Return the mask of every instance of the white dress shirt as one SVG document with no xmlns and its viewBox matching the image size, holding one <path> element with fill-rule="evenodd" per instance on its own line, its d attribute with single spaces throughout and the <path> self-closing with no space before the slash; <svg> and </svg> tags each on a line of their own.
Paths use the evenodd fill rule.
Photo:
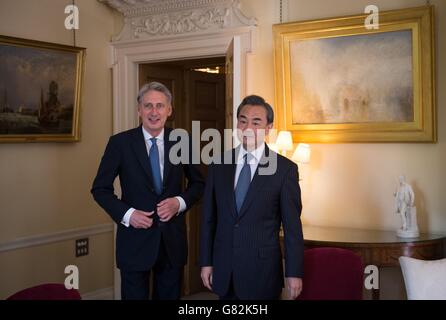
<svg viewBox="0 0 446 320">
<path fill-rule="evenodd" d="M 261 145 L 256 149 L 248 153 L 250 153 L 252 156 L 248 163 L 250 165 L 251 173 L 251 182 L 253 178 L 256 171 L 261 158 L 263 155 L 265 148 L 265 143 Z M 244 156 L 249 152 L 245 150 L 241 144 L 240 146 L 237 158 L 237 163 L 235 176 L 234 183 L 234 190 L 235 190 L 238 180 L 239 176 L 244 164 Z"/>
<path fill-rule="evenodd" d="M 161 178 L 163 181 L 164 157 L 164 127 L 159 135 L 155 137 L 159 153 L 159 159 Z M 142 125 L 143 136 L 144 134 L 144 139 L 146 143 L 146 148 L 148 156 L 149 156 L 151 145 L 152 147 L 152 141 L 150 140 L 153 136 L 146 131 Z M 135 210 L 134 208 L 130 208 L 125 214 L 121 222 L 123 224 L 128 228 L 130 224 L 130 218 Z M 174 197 L 179 201 L 179 209 L 178 214 L 186 210 L 186 204 L 183 198 L 179 196 Z M 149 158 L 146 159 L 149 161 Z"/>
</svg>

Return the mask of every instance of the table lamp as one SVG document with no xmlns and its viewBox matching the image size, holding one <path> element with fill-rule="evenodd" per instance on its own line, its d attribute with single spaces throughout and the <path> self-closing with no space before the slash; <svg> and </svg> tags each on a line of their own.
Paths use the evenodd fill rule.
<svg viewBox="0 0 446 320">
<path fill-rule="evenodd" d="M 299 143 L 294 152 L 292 156 L 292 160 L 296 162 L 304 164 L 308 164 L 310 162 L 311 150 L 310 145 L 303 143 Z"/>
<path fill-rule="evenodd" d="M 279 133 L 275 144 L 278 150 L 284 156 L 286 156 L 286 151 L 290 151 L 293 150 L 293 143 L 292 136 L 290 131 L 280 131 Z"/>
</svg>

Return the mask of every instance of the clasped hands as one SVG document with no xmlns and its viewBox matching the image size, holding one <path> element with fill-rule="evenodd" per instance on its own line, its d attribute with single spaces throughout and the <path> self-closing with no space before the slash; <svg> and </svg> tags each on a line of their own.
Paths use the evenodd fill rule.
<svg viewBox="0 0 446 320">
<path fill-rule="evenodd" d="M 174 198 L 167 198 L 157 204 L 157 214 L 159 217 L 161 222 L 165 222 L 169 221 L 172 217 L 178 213 L 180 207 L 180 203 L 178 199 Z M 140 228 L 147 229 L 151 227 L 153 223 L 152 215 L 154 214 L 154 211 L 148 212 L 140 210 L 135 210 L 131 215 L 129 223 L 135 228 Z"/>
</svg>

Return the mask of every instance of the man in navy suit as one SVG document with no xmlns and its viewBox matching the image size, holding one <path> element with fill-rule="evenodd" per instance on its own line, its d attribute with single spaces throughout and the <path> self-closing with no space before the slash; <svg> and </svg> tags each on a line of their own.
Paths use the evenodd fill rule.
<svg viewBox="0 0 446 320">
<path fill-rule="evenodd" d="M 185 212 L 201 197 L 204 187 L 204 180 L 197 166 L 183 163 L 173 164 L 169 156 L 169 151 L 176 141 L 170 141 L 169 136 L 172 130 L 164 127 L 167 119 L 172 113 L 172 94 L 162 83 L 153 82 L 142 86 L 137 98 L 139 116 L 143 125 L 115 135 L 110 138 L 103 156 L 91 191 L 95 199 L 117 224 L 116 247 L 117 264 L 121 274 L 121 289 L 122 299 L 148 299 L 150 294 L 150 274 L 153 270 L 154 279 L 152 299 L 180 299 L 182 272 L 187 259 L 187 244 L 185 218 Z M 118 175 L 122 192 L 121 200 L 114 193 L 113 182 Z M 188 181 L 186 189 L 181 189 L 184 174 Z"/>
<path fill-rule="evenodd" d="M 279 233 L 283 224 L 284 236 L 285 280 L 289 298 L 294 299 L 299 295 L 302 289 L 303 263 L 303 238 L 300 217 L 302 208 L 297 165 L 286 158 L 270 150 L 264 142 L 264 137 L 272 127 L 274 114 L 271 106 L 258 96 L 248 96 L 242 102 L 237 111 L 237 125 L 241 146 L 231 151 L 232 163 L 212 164 L 209 168 L 204 197 L 201 228 L 200 253 L 201 277 L 205 286 L 219 295 L 221 299 L 280 299 L 284 281 Z M 269 165 L 273 170 L 266 170 Z"/>
</svg>

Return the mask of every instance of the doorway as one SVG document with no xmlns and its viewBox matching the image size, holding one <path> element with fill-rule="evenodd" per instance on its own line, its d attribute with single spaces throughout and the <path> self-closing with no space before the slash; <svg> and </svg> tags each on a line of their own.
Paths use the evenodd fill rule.
<svg viewBox="0 0 446 320">
<path fill-rule="evenodd" d="M 248 78 L 250 71 L 253 67 L 247 60 L 247 56 L 254 53 L 256 34 L 256 26 L 244 26 L 246 27 L 229 28 L 224 32 L 220 32 L 179 36 L 179 37 L 149 39 L 134 41 L 116 41 L 111 44 L 111 56 L 110 65 L 112 69 L 113 85 L 113 133 L 118 133 L 138 126 L 138 116 L 135 110 L 135 97 L 139 88 L 139 65 L 151 62 L 172 61 L 210 57 L 226 56 L 226 110 L 225 119 L 228 124 L 233 123 L 228 128 L 234 127 L 234 109 L 240 104 L 241 98 L 248 92 L 252 92 Z M 120 273 L 115 264 L 114 269 L 114 299 L 121 299 Z M 119 183 L 115 183 L 115 188 L 119 196 L 120 193 Z M 114 229 L 116 238 L 116 225 Z"/>
<path fill-rule="evenodd" d="M 162 83 L 172 92 L 173 98 L 172 105 L 173 111 L 166 123 L 166 127 L 186 129 L 191 134 L 192 126 L 192 121 L 200 121 L 200 133 L 209 128 L 218 129 L 222 137 L 225 126 L 227 111 L 225 111 L 226 105 L 226 74 L 225 70 L 226 56 L 209 58 L 169 61 L 150 63 L 143 63 L 138 65 L 139 87 L 148 82 L 155 81 Z M 184 270 L 183 295 L 189 295 L 207 290 L 202 284 L 200 276 L 199 253 L 199 240 L 202 204 L 201 200 L 192 207 L 186 215 L 188 246 L 188 261 Z M 207 167 L 201 163 L 200 170 L 206 178 L 207 175 Z M 205 142 L 201 142 L 201 149 Z"/>
</svg>

